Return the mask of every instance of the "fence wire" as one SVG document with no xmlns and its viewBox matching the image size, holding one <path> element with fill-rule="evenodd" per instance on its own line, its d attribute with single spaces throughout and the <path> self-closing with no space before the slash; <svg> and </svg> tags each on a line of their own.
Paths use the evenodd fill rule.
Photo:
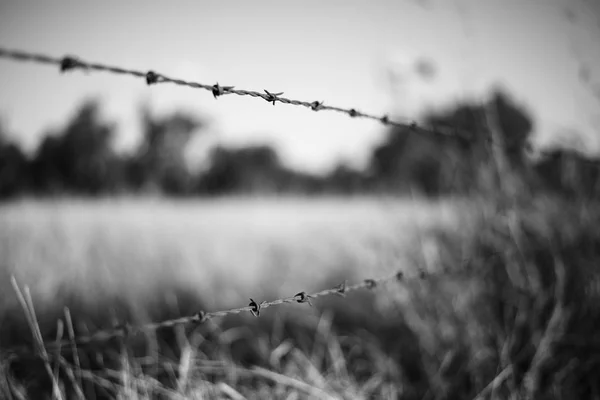
<svg viewBox="0 0 600 400">
<path fill-rule="evenodd" d="M 100 330 L 88 336 L 75 336 L 70 315 L 66 309 L 65 317 L 70 339 L 66 340 L 61 339 L 45 344 L 38 328 L 31 300 L 24 310 L 35 327 L 32 332 L 34 336 L 33 348 L 24 346 L 1 350 L 0 354 L 15 357 L 25 354 L 36 354 L 48 361 L 48 351 L 59 354 L 64 350 L 77 352 L 77 346 L 106 342 L 114 338 L 128 338 L 138 333 L 155 331 L 159 329 L 189 324 L 201 324 L 211 319 L 248 312 L 259 318 L 262 310 L 282 304 L 297 303 L 312 305 L 311 299 L 334 295 L 343 297 L 348 293 L 364 289 L 372 290 L 387 282 L 405 282 L 409 280 L 419 280 L 424 281 L 432 277 L 451 274 L 455 272 L 446 269 L 440 272 L 429 274 L 422 270 L 415 277 L 408 277 L 401 271 L 386 277 L 374 279 L 366 279 L 361 282 L 349 286 L 344 282 L 336 287 L 309 294 L 303 291 L 292 296 L 258 303 L 252 298 L 247 306 L 212 312 L 199 311 L 193 315 L 135 326 L 126 323 L 106 330 Z M 217 83 L 212 85 L 172 78 L 152 70 L 142 71 L 84 61 L 78 57 L 68 55 L 61 57 L 0 47 L 0 57 L 20 62 L 29 62 L 58 66 L 61 73 L 78 69 L 86 71 L 92 70 L 121 75 L 127 75 L 144 79 L 147 85 L 166 83 L 210 91 L 216 99 L 221 96 L 231 94 L 262 99 L 272 104 L 281 103 L 308 108 L 314 111 L 334 111 L 345 114 L 353 118 L 365 118 L 378 121 L 384 125 L 402 128 L 421 134 L 434 134 L 471 142 L 476 140 L 471 133 L 457 128 L 438 125 L 426 126 L 414 122 L 403 122 L 391 120 L 388 115 L 378 116 L 359 111 L 355 108 L 345 108 L 327 105 L 322 101 L 302 101 L 282 97 L 283 92 L 265 90 L 261 92 L 239 89 Z M 470 273 L 477 272 L 467 263 L 461 266 L 459 273 Z M 484 391 L 502 375 L 503 380 L 512 371 L 505 370 Z M 18 295 L 21 292 L 13 276 L 12 281 Z M 25 292 L 29 294 L 27 286 Z"/>
<path fill-rule="evenodd" d="M 113 66 L 100 63 L 88 62 L 78 57 L 69 55 L 60 57 L 14 49 L 0 47 L 0 57 L 20 62 L 31 62 L 41 64 L 46 64 L 58 66 L 61 73 L 78 69 L 87 71 L 93 70 L 145 79 L 147 85 L 162 83 L 167 83 L 210 91 L 216 99 L 221 96 L 231 94 L 262 99 L 272 104 L 281 103 L 308 108 L 314 111 L 333 111 L 345 114 L 353 118 L 365 118 L 378 121 L 384 125 L 405 128 L 417 133 L 426 134 L 432 134 L 460 138 L 464 140 L 473 141 L 472 135 L 463 130 L 446 126 L 437 125 L 425 126 L 414 121 L 408 122 L 393 121 L 388 115 L 379 116 L 359 111 L 355 108 L 345 108 L 328 105 L 321 101 L 303 101 L 282 97 L 283 93 L 270 90 L 264 90 L 260 92 L 249 90 L 237 89 L 233 86 L 220 85 L 219 83 L 212 85 L 172 78 L 152 70 L 142 71 Z"/>
<path fill-rule="evenodd" d="M 211 312 L 200 311 L 192 315 L 135 326 L 128 323 L 121 324 L 109 329 L 99 330 L 88 336 L 79 336 L 66 340 L 59 340 L 44 344 L 43 348 L 49 351 L 72 351 L 77 346 L 84 346 L 89 344 L 106 342 L 115 338 L 129 338 L 141 333 L 148 333 L 163 328 L 174 327 L 180 325 L 199 325 L 211 319 L 248 312 L 257 317 L 267 308 L 284 304 L 295 303 L 306 304 L 312 307 L 311 299 L 315 299 L 332 295 L 344 297 L 349 293 L 364 289 L 373 290 L 389 282 L 406 283 L 410 281 L 424 281 L 436 277 L 473 272 L 468 263 L 456 271 L 445 270 L 433 273 L 428 273 L 423 270 L 413 276 L 406 276 L 405 272 L 399 271 L 391 275 L 374 279 L 365 279 L 358 283 L 348 286 L 346 281 L 335 287 L 326 289 L 310 294 L 303 291 L 289 297 L 285 297 L 269 301 L 258 302 L 251 298 L 247 306 Z M 15 347 L 3 350 L 8 354 L 18 355 L 35 353 L 37 351 L 28 347 Z M 12 282 L 16 292 L 21 292 L 13 276 Z M 34 305 L 30 304 L 27 308 L 32 309 Z"/>
<path fill-rule="evenodd" d="M 210 85 L 172 78 L 152 70 L 141 71 L 85 61 L 78 57 L 71 56 L 57 57 L 36 53 L 0 47 L 0 57 L 21 62 L 29 62 L 58 66 L 61 73 L 72 70 L 101 71 L 113 74 L 126 75 L 144 79 L 147 85 L 167 83 L 210 91 L 216 99 L 221 96 L 231 94 L 260 98 L 274 105 L 278 102 L 308 108 L 314 111 L 330 110 L 346 114 L 354 118 L 366 118 L 378 121 L 385 125 L 400 127 L 419 133 L 432 133 L 470 141 L 475 139 L 465 131 L 440 126 L 424 127 L 415 122 L 405 123 L 391 120 L 387 115 L 377 116 L 358 111 L 354 108 L 344 108 L 327 105 L 322 101 L 302 101 L 282 97 L 283 93 L 266 90 L 262 93 L 218 84 Z M 244 312 L 249 312 L 258 317 L 262 310 L 274 306 L 289 303 L 306 303 L 312 307 L 311 299 L 333 295 L 344 296 L 348 293 L 362 289 L 373 289 L 386 282 L 393 281 L 401 282 L 409 279 L 401 271 L 390 276 L 376 279 L 366 279 L 359 283 L 349 286 L 344 283 L 336 287 L 309 294 L 301 291 L 293 296 L 259 303 L 251 298 L 248 306 L 219 311 L 208 312 L 200 311 L 193 315 L 151 323 L 135 327 L 128 324 L 110 329 L 98 331 L 88 336 L 81 336 L 67 340 L 58 340 L 43 347 L 50 349 L 73 349 L 73 345 L 84 345 L 104 342 L 117 337 L 128 337 L 135 333 L 152 331 L 163 328 L 186 324 L 199 324 L 211 319 Z M 15 348 L 4 351 L 11 353 L 31 352 L 30 349 Z M 427 274 L 421 271 L 416 278 L 423 280 L 437 274 Z M 19 288 L 13 278 L 14 289 L 19 293 Z"/>
</svg>

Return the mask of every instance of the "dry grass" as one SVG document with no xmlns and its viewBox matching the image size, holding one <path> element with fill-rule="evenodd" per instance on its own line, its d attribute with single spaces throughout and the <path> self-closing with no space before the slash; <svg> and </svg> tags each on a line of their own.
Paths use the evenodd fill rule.
<svg viewBox="0 0 600 400">
<path fill-rule="evenodd" d="M 399 204 L 369 201 L 364 199 L 308 201 L 296 200 L 240 200 L 163 202 L 159 201 L 61 201 L 54 203 L 25 202 L 0 208 L 0 250 L 3 275 L 14 274 L 19 281 L 29 286 L 36 303 L 54 302 L 57 294 L 66 289 L 84 294 L 91 304 L 112 295 L 125 295 L 137 301 L 174 287 L 199 293 L 210 308 L 235 305 L 246 301 L 249 295 L 259 296 L 265 291 L 270 295 L 292 295 L 300 289 L 315 290 L 328 275 L 340 271 L 368 276 L 393 271 L 403 255 L 403 248 L 414 236 L 415 224 L 428 225 L 455 220 L 449 206 L 425 206 L 408 202 Z M 4 293 L 10 292 L 9 279 L 1 279 L 0 290 Z"/>
<path fill-rule="evenodd" d="M 521 398 L 551 399 L 600 398 L 600 358 L 595 356 L 600 343 L 593 333 L 600 325 L 597 297 L 600 213 L 597 209 L 542 200 L 499 216 L 491 206 L 390 203 L 361 199 L 351 201 L 256 200 L 167 204 L 158 202 L 85 203 L 73 202 L 17 204 L 1 210 L 0 250 L 5 275 L 15 271 L 20 286 L 30 285 L 39 325 L 32 329 L 48 341 L 109 323 L 110 315 L 141 322 L 208 309 L 244 305 L 250 296 L 260 300 L 322 288 L 340 280 L 381 276 L 398 269 L 448 270 L 450 277 L 428 279 L 416 284 L 394 284 L 376 291 L 320 300 L 312 309 L 300 304 L 267 309 L 259 318 L 244 315 L 122 340 L 114 340 L 101 347 L 80 349 L 73 355 L 8 359 L 1 366 L 0 393 L 18 398 L 52 397 L 53 380 L 62 396 L 72 398 L 222 398 L 233 399 L 290 398 L 400 398 L 404 399 Z M 20 307 L 12 289 L 3 287 L 2 346 L 32 336 L 23 316 L 32 312 L 27 300 Z M 56 326 L 56 319 L 63 316 L 63 304 L 71 308 L 73 322 Z M 21 323 L 22 329 L 5 329 Z"/>
<path fill-rule="evenodd" d="M 28 286 L 37 310 L 42 332 L 47 338 L 56 335 L 55 320 L 63 316 L 63 307 L 68 306 L 75 319 L 75 330 L 82 332 L 107 326 L 115 318 L 137 323 L 194 312 L 201 308 L 211 310 L 247 304 L 248 298 L 267 299 L 323 288 L 331 276 L 343 279 L 378 277 L 405 266 L 406 246 L 412 242 L 416 231 L 428 226 L 455 223 L 456 216 L 450 204 L 422 204 L 406 201 L 375 201 L 368 199 L 307 201 L 299 199 L 230 199 L 217 202 L 192 201 L 164 202 L 152 200 L 25 202 L 0 208 L 0 249 L 3 278 L 0 282 L 3 297 L 0 306 L 5 323 L 0 338 L 5 345 L 23 341 L 26 330 L 13 328 L 21 323 L 22 312 L 10 284 L 9 276 L 14 275 L 19 284 Z M 300 312 L 314 322 L 319 314 L 317 309 Z M 136 365 L 136 360 L 130 360 L 126 365 Z"/>
</svg>

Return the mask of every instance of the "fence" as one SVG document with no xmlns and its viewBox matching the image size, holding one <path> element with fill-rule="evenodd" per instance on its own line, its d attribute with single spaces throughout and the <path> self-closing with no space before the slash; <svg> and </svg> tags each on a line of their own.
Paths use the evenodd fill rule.
<svg viewBox="0 0 600 400">
<path fill-rule="evenodd" d="M 412 280 L 425 280 L 431 277 L 455 273 L 447 270 L 430 274 L 422 270 L 412 277 L 408 277 L 401 271 L 386 277 L 374 279 L 366 279 L 362 282 L 347 286 L 345 282 L 336 287 L 309 294 L 303 291 L 292 296 L 269 301 L 258 302 L 251 298 L 247 306 L 212 312 L 200 311 L 193 315 L 134 327 L 126 324 L 111 329 L 98 331 L 91 335 L 74 337 L 71 325 L 69 332 L 71 336 L 70 340 L 57 340 L 50 344 L 45 344 L 36 325 L 35 312 L 27 286 L 22 292 L 13 276 L 12 285 L 26 314 L 34 336 L 34 340 L 38 348 L 34 350 L 44 359 L 48 359 L 48 350 L 71 350 L 76 351 L 76 346 L 99 342 L 104 342 L 116 337 L 128 337 L 136 333 L 151 331 L 161 328 L 185 324 L 199 324 L 211 319 L 246 312 L 258 317 L 263 309 L 283 304 L 298 303 L 312 305 L 311 300 L 330 295 L 344 296 L 348 293 L 363 289 L 373 289 L 387 282 L 406 282 Z M 401 122 L 392 120 L 386 115 L 378 116 L 358 111 L 354 108 L 344 108 L 327 105 L 322 101 L 302 101 L 282 97 L 283 93 L 266 90 L 262 93 L 256 91 L 237 89 L 233 86 L 225 86 L 218 83 L 210 85 L 173 78 L 151 70 L 145 72 L 97 63 L 87 62 L 75 56 L 54 57 L 42 54 L 4 48 L 0 48 L 0 58 L 58 66 L 61 73 L 79 69 L 105 72 L 113 74 L 127 75 L 144 79 L 147 85 L 167 83 L 210 91 L 216 99 L 221 96 L 232 94 L 262 99 L 272 104 L 281 103 L 308 108 L 314 111 L 334 111 L 346 114 L 353 118 L 365 118 L 375 120 L 385 125 L 405 128 L 417 133 L 443 135 L 473 141 L 472 136 L 462 130 L 438 126 L 425 127 L 413 122 Z M 15 355 L 32 352 L 27 348 L 13 348 L 6 350 L 8 354 Z M 488 391 L 490 385 L 497 384 L 496 380 L 504 380 L 510 373 L 509 369 L 500 373 L 494 382 L 483 390 Z M 473 272 L 466 266 L 459 273 Z M 498 173 L 504 168 L 500 164 Z M 67 322 L 71 321 L 67 314 Z"/>
</svg>

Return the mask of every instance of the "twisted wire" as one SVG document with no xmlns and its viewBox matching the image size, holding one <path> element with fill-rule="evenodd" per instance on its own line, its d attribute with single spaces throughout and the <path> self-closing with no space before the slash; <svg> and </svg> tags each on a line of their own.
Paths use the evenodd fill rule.
<svg viewBox="0 0 600 400">
<path fill-rule="evenodd" d="M 353 285 L 348 285 L 345 281 L 337 286 L 309 294 L 303 291 L 292 296 L 259 303 L 250 298 L 250 303 L 246 306 L 210 312 L 200 311 L 192 315 L 134 326 L 127 323 L 119 325 L 109 329 L 99 330 L 89 336 L 78 336 L 73 339 L 56 341 L 45 344 L 44 347 L 49 350 L 72 351 L 74 345 L 79 346 L 105 342 L 115 338 L 126 338 L 131 337 L 139 333 L 155 331 L 159 329 L 192 324 L 199 325 L 211 319 L 248 312 L 257 317 L 267 308 L 284 304 L 297 303 L 305 303 L 312 307 L 311 299 L 335 295 L 344 297 L 349 293 L 364 289 L 372 290 L 388 282 L 406 283 L 412 280 L 419 280 L 424 281 L 435 276 L 455 274 L 448 270 L 430 273 L 421 270 L 417 275 L 409 277 L 400 271 L 388 276 L 372 279 L 365 279 Z M 32 350 L 27 347 L 14 347 L 5 350 L 9 354 L 15 354 L 32 353 Z M 470 266 L 466 265 L 460 269 L 459 273 L 472 272 Z"/>
<path fill-rule="evenodd" d="M 378 121 L 385 125 L 403 128 L 422 134 L 432 134 L 459 138 L 464 140 L 473 141 L 472 135 L 466 131 L 459 129 L 440 125 L 430 126 L 424 126 L 415 122 L 403 122 L 391 120 L 387 115 L 379 116 L 363 112 L 353 108 L 344 108 L 325 104 L 321 101 L 303 101 L 282 97 L 283 92 L 275 92 L 267 90 L 260 92 L 249 90 L 237 89 L 233 86 L 223 86 L 218 83 L 211 85 L 170 77 L 152 70 L 144 71 L 130 69 L 98 63 L 85 61 L 78 57 L 71 56 L 57 57 L 44 54 L 0 47 L 0 57 L 20 62 L 29 62 L 59 66 L 61 73 L 75 69 L 100 71 L 120 75 L 128 75 L 146 80 L 147 85 L 166 83 L 210 91 L 215 98 L 229 94 L 259 98 L 273 104 L 280 103 L 308 108 L 314 111 L 333 111 L 345 114 L 353 118 L 365 118 Z"/>
<path fill-rule="evenodd" d="M 308 102 L 282 97 L 282 92 L 277 93 L 266 90 L 263 93 L 249 90 L 235 89 L 234 86 L 209 85 L 169 77 L 151 70 L 146 72 L 107 65 L 99 63 L 87 62 L 73 56 L 55 57 L 47 55 L 0 47 L 0 58 L 4 58 L 24 62 L 32 62 L 41 64 L 58 65 L 61 73 L 76 69 L 101 71 L 114 74 L 127 75 L 145 79 L 148 85 L 160 83 L 169 83 L 177 85 L 208 90 L 212 93 L 215 99 L 223 95 L 231 94 L 260 98 L 275 105 L 276 102 L 309 108 L 314 111 L 329 110 L 344 113 L 352 117 L 360 117 L 376 120 L 386 125 L 396 126 L 409 129 L 418 133 L 428 133 L 439 134 L 467 140 L 474 140 L 470 135 L 463 131 L 438 127 L 425 128 L 413 122 L 408 124 L 390 120 L 387 115 L 380 117 L 358 111 L 353 108 L 349 109 L 326 105 L 321 101 Z M 376 279 L 366 279 L 359 283 L 349 286 L 344 283 L 334 288 L 327 289 L 311 294 L 300 292 L 293 296 L 258 303 L 251 298 L 248 306 L 210 312 L 201 311 L 193 315 L 151 323 L 136 327 L 132 327 L 128 324 L 116 327 L 112 329 L 98 331 L 88 336 L 80 336 L 72 340 L 56 341 L 46 346 L 50 348 L 71 349 L 73 345 L 84 345 L 97 342 L 104 342 L 116 337 L 127 337 L 137 331 L 152 331 L 162 328 L 191 323 L 202 323 L 210 319 L 245 312 L 249 312 L 258 317 L 261 311 L 269 307 L 289 303 L 307 303 L 312 306 L 310 299 L 333 295 L 341 295 L 362 289 L 373 289 L 383 283 L 390 281 L 402 281 L 406 279 L 401 271 L 390 276 Z M 419 279 L 426 279 L 428 275 L 421 271 L 418 276 Z M 9 353 L 20 352 L 24 349 L 9 349 Z"/>
</svg>

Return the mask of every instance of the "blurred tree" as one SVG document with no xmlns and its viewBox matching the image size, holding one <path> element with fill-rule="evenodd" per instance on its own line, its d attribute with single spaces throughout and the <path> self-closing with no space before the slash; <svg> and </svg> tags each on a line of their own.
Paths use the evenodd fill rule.
<svg viewBox="0 0 600 400">
<path fill-rule="evenodd" d="M 533 127 L 533 121 L 526 111 L 515 103 L 506 93 L 498 88 L 493 95 L 492 99 L 499 117 L 498 121 L 500 130 L 503 137 L 504 152 L 509 162 L 512 167 L 519 170 L 525 167 L 525 147 Z"/>
<path fill-rule="evenodd" d="M 210 168 L 203 176 L 200 183 L 200 191 L 211 194 L 221 194 L 229 192 L 241 192 L 245 193 L 262 192 L 279 192 L 286 183 L 286 175 L 284 169 L 281 165 L 277 152 L 271 147 L 267 145 L 258 145 L 239 148 L 227 148 L 219 146 L 212 150 L 210 161 Z"/>
<path fill-rule="evenodd" d="M 7 134 L 5 133 L 3 124 L 0 123 L 0 199 L 4 199 L 12 197 L 21 193 L 26 189 L 28 182 L 28 162 L 26 157 L 20 147 L 10 141 Z"/>
<path fill-rule="evenodd" d="M 326 185 L 328 190 L 340 194 L 355 194 L 366 190 L 366 177 L 362 172 L 352 168 L 345 163 L 340 163 L 324 178 L 324 182 Z"/>
<path fill-rule="evenodd" d="M 418 133 L 408 128 L 396 127 L 391 129 L 383 143 L 375 148 L 371 158 L 369 172 L 383 190 L 392 191 L 414 189 L 428 196 L 435 196 L 452 192 L 466 193 L 492 187 L 494 166 L 491 162 L 488 128 L 486 124 L 484 107 L 479 104 L 462 103 L 458 104 L 448 111 L 429 114 L 424 120 L 427 125 L 448 127 L 465 132 L 470 136 L 466 140 L 455 136 L 446 136 Z M 503 151 L 512 168 L 524 173 L 524 148 L 532 128 L 532 119 L 501 90 L 496 90 L 492 95 L 492 101 L 496 108 L 499 122 L 499 129 L 504 141 Z"/>
<path fill-rule="evenodd" d="M 115 125 L 101 121 L 99 115 L 99 103 L 95 100 L 89 100 L 84 102 L 74 117 L 67 125 L 62 132 L 47 135 L 39 147 L 32 163 L 32 171 L 35 188 L 44 192 L 48 191 L 53 192 L 65 190 L 81 194 L 95 195 L 116 190 L 119 185 L 120 167 L 119 158 L 115 155 L 112 146 Z"/>
<path fill-rule="evenodd" d="M 59 165 L 62 144 L 61 139 L 54 134 L 47 134 L 39 146 L 31 165 L 33 185 L 33 189 L 39 194 L 58 193 L 67 189 L 67 184 L 66 179 L 61 172 L 65 169 L 65 165 Z"/>
<path fill-rule="evenodd" d="M 463 167 L 466 163 L 464 158 L 472 147 L 470 143 L 463 142 L 459 139 L 429 134 L 418 133 L 408 128 L 394 127 L 388 133 L 386 140 L 374 149 L 370 163 L 370 173 L 377 182 L 380 189 L 387 191 L 407 191 L 412 189 L 426 195 L 438 195 L 451 189 L 461 191 L 465 189 L 465 183 L 461 181 L 469 171 Z M 453 126 L 472 132 L 477 128 L 477 124 L 473 107 L 469 105 L 460 105 L 454 110 L 447 113 L 428 117 L 427 122 L 433 125 L 442 124 Z"/>
<path fill-rule="evenodd" d="M 194 177 L 188 167 L 185 157 L 185 150 L 198 128 L 203 127 L 204 123 L 195 117 L 183 112 L 175 112 L 162 118 L 153 117 L 147 107 L 142 107 L 143 139 L 139 149 L 130 162 L 128 168 L 129 179 L 133 186 L 139 189 L 160 191 L 170 194 L 182 195 L 192 193 Z"/>
</svg>

